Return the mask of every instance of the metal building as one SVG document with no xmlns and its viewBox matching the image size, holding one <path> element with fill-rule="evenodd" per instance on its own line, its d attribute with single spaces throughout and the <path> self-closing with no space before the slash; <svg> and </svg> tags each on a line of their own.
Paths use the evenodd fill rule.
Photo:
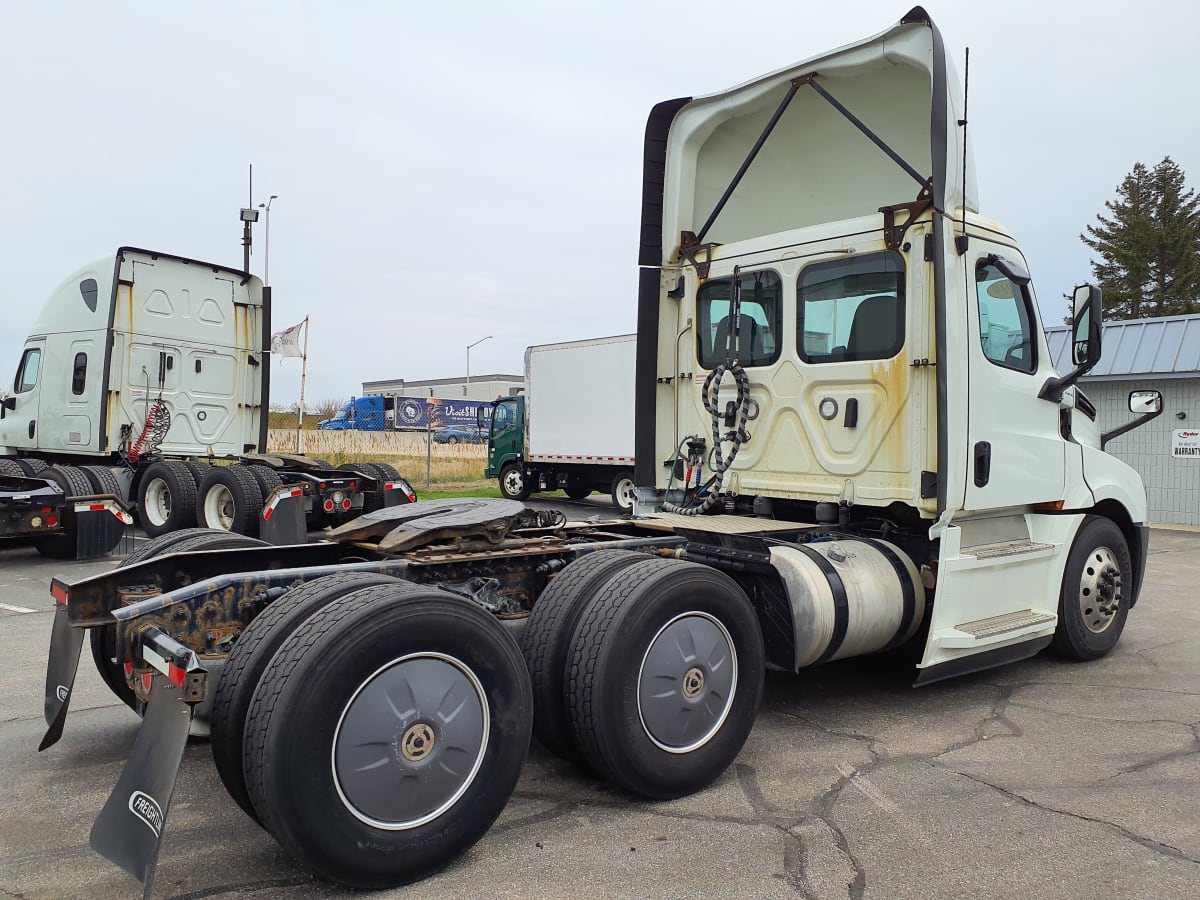
<svg viewBox="0 0 1200 900">
<path fill-rule="evenodd" d="M 1150 520 L 1155 523 L 1200 526 L 1200 315 L 1180 316 L 1110 322 L 1103 325 L 1103 356 L 1097 367 L 1080 381 L 1085 393 L 1097 407 L 1100 429 L 1105 432 L 1133 419 L 1126 404 L 1130 391 L 1157 389 L 1163 393 L 1164 411 L 1157 419 L 1107 443 L 1106 450 L 1139 470 L 1147 489 Z M 1059 372 L 1070 371 L 1069 332 L 1067 325 L 1045 329 L 1051 355 Z"/>
<path fill-rule="evenodd" d="M 524 384 L 524 375 L 486 374 L 471 377 L 469 383 L 463 378 L 451 378 L 416 380 L 396 379 L 362 382 L 362 392 L 364 396 L 377 395 L 421 398 L 434 397 L 483 401 L 489 401 L 519 393 Z"/>
</svg>

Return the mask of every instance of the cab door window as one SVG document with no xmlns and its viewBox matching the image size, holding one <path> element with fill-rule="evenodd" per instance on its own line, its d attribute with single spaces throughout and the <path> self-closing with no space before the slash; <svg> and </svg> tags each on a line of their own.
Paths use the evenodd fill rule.
<svg viewBox="0 0 1200 900">
<path fill-rule="evenodd" d="M 20 393 L 28 392 L 36 386 L 40 367 L 41 349 L 36 347 L 26 349 L 20 362 L 14 383 L 14 393 Z"/>
<path fill-rule="evenodd" d="M 992 364 L 1024 373 L 1033 373 L 1037 368 L 1036 349 L 1032 329 L 1031 300 L 1027 287 L 1011 280 L 986 258 L 979 261 L 976 268 L 979 337 L 984 355 Z"/>
<path fill-rule="evenodd" d="M 905 333 L 905 274 L 903 258 L 898 252 L 888 251 L 839 260 L 811 264 L 802 271 L 798 285 L 798 341 L 801 359 L 809 363 L 824 363 L 857 360 L 890 359 L 903 348 Z"/>
<path fill-rule="evenodd" d="M 701 287 L 697 299 L 698 327 L 697 331 L 698 359 L 703 368 L 712 369 L 730 359 L 739 359 L 742 367 L 768 366 L 778 360 L 780 351 L 778 337 L 781 328 L 782 306 L 782 282 L 776 273 L 767 271 L 740 274 L 740 317 L 732 314 L 733 278 L 712 279 Z"/>
</svg>

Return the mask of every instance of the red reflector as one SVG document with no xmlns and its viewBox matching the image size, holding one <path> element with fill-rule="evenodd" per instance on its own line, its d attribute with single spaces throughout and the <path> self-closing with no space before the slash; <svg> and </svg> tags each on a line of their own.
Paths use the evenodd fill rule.
<svg viewBox="0 0 1200 900">
<path fill-rule="evenodd" d="M 268 508 L 264 511 L 263 516 L 264 521 L 268 521 L 273 514 L 274 506 Z"/>
<path fill-rule="evenodd" d="M 351 507 L 351 499 L 345 499 L 342 503 L 342 508 L 345 510 L 349 510 Z"/>
<path fill-rule="evenodd" d="M 124 662 L 124 671 L 127 678 L 132 674 L 133 668 L 132 663 L 128 662 Z"/>
<path fill-rule="evenodd" d="M 43 513 L 49 513 L 53 512 L 53 507 L 46 506 L 41 509 L 42 514 Z"/>
<path fill-rule="evenodd" d="M 147 672 L 141 675 L 142 685 L 144 692 L 148 694 L 151 690 L 152 685 L 153 673 Z"/>
<path fill-rule="evenodd" d="M 324 504 L 324 509 L 327 511 L 332 511 L 334 507 L 334 503 L 330 500 L 326 500 Z"/>
<path fill-rule="evenodd" d="M 324 482 L 320 482 L 319 485 L 320 489 L 324 490 L 326 487 L 326 483 Z"/>
<path fill-rule="evenodd" d="M 407 495 L 410 502 L 416 502 L 417 500 L 416 494 L 410 491 Z"/>
<path fill-rule="evenodd" d="M 182 686 L 185 678 L 185 670 L 173 664 L 170 664 L 168 674 L 169 679 L 178 686 Z"/>
<path fill-rule="evenodd" d="M 58 524 L 58 520 L 56 516 L 50 515 L 46 519 L 46 525 L 50 527 L 54 527 Z"/>
<path fill-rule="evenodd" d="M 356 488 L 356 483 L 355 481 L 351 481 L 348 487 L 352 490 Z"/>
<path fill-rule="evenodd" d="M 89 507 L 89 511 L 102 511 L 106 508 L 104 504 L 91 504 Z"/>
<path fill-rule="evenodd" d="M 67 593 L 65 587 L 57 583 L 52 583 L 51 588 L 51 595 L 56 602 L 65 604 L 67 600 Z"/>
</svg>

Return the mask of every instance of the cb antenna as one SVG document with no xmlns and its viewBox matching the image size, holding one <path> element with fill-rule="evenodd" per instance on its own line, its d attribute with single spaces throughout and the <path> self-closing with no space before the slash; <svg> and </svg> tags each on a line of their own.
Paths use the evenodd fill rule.
<svg viewBox="0 0 1200 900">
<path fill-rule="evenodd" d="M 963 146 L 961 195 L 962 199 L 960 216 L 961 220 L 961 234 L 955 238 L 956 248 L 960 256 L 966 253 L 968 246 L 968 240 L 965 221 L 967 186 L 967 137 L 969 82 L 969 47 L 965 47 L 964 76 L 963 111 L 963 118 L 958 121 L 958 125 L 962 127 L 962 142 Z"/>
</svg>

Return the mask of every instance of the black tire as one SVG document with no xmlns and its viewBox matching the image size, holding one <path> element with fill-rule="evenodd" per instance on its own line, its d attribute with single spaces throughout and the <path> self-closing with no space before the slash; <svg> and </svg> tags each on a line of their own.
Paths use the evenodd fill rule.
<svg viewBox="0 0 1200 900">
<path fill-rule="evenodd" d="M 234 546 L 266 546 L 263 541 L 209 529 L 186 528 L 151 539 L 138 547 L 121 561 L 118 568 L 125 568 L 176 550 L 222 549 Z M 122 666 L 114 661 L 116 650 L 115 627 L 108 625 L 89 630 L 90 649 L 94 663 L 102 679 L 117 698 L 130 708 L 139 712 L 137 698 L 126 682 Z"/>
<path fill-rule="evenodd" d="M 629 514 L 633 512 L 635 499 L 634 492 L 635 480 L 633 470 L 621 470 L 614 476 L 610 490 L 611 499 L 615 508 L 623 514 Z"/>
<path fill-rule="evenodd" d="M 1088 515 L 1076 536 L 1065 567 L 1058 611 L 1059 618 L 1051 648 L 1058 656 L 1075 661 L 1088 661 L 1104 656 L 1116 645 L 1125 626 L 1133 583 L 1133 566 L 1127 543 L 1119 527 L 1109 519 Z"/>
<path fill-rule="evenodd" d="M 63 465 L 55 465 L 44 469 L 36 477 L 55 483 L 62 489 L 66 498 L 90 495 L 93 491 L 92 484 L 84 473 L 76 467 Z"/>
<path fill-rule="evenodd" d="M 619 572 L 585 610 L 575 633 L 567 681 L 566 706 L 574 740 L 590 765 L 633 794 L 653 799 L 672 799 L 695 792 L 718 778 L 736 758 L 751 730 L 762 692 L 765 667 L 763 642 L 756 614 L 743 590 L 725 574 L 700 564 L 651 558 Z M 693 646 L 690 656 L 680 652 L 680 646 Z"/>
<path fill-rule="evenodd" d="M 564 490 L 566 496 L 570 499 L 578 501 L 587 497 L 592 493 L 592 489 L 583 477 L 578 475 L 573 475 L 568 477 Z"/>
<path fill-rule="evenodd" d="M 247 814 L 258 821 L 245 781 L 242 765 L 245 720 L 258 684 L 279 647 L 294 630 L 314 613 L 346 594 L 363 587 L 381 584 L 396 584 L 398 579 L 376 573 L 345 573 L 322 577 L 293 588 L 266 607 L 238 636 L 219 678 L 212 708 L 211 725 L 212 750 L 217 771 L 230 795 Z"/>
<path fill-rule="evenodd" d="M 27 477 L 25 470 L 21 467 L 15 459 L 0 457 L 0 475 L 5 475 L 17 477 Z"/>
<path fill-rule="evenodd" d="M 137 490 L 139 523 L 147 535 L 153 537 L 190 526 L 195 521 L 197 500 L 196 488 L 190 472 L 182 463 L 174 461 L 155 462 L 145 470 L 139 482 Z"/>
<path fill-rule="evenodd" d="M 113 494 L 123 499 L 120 483 L 111 468 L 97 465 L 87 465 L 78 467 L 88 480 L 94 494 Z"/>
<path fill-rule="evenodd" d="M 201 483 L 195 508 L 196 521 L 200 526 L 252 536 L 257 536 L 263 499 L 258 479 L 241 464 L 223 467 L 214 466 Z"/>
<path fill-rule="evenodd" d="M 312 464 L 320 469 L 327 470 L 331 470 L 335 468 L 331 462 L 323 459 L 309 458 Z"/>
<path fill-rule="evenodd" d="M 529 484 L 522 467 L 519 463 L 508 463 L 502 467 L 499 477 L 499 484 L 502 495 L 508 499 L 522 501 L 528 498 L 531 492 Z"/>
<path fill-rule="evenodd" d="M 536 601 L 521 640 L 522 651 L 529 671 L 533 696 L 534 734 L 547 749 L 566 760 L 583 761 L 573 741 L 564 700 L 566 671 L 570 659 L 572 639 L 581 615 L 593 598 L 617 573 L 634 564 L 649 559 L 645 553 L 622 550 L 602 550 L 590 553 L 573 562 L 554 578 Z"/>
<path fill-rule="evenodd" d="M 403 478 L 398 471 L 393 465 L 377 462 L 373 464 L 380 473 L 384 480 L 395 480 Z"/>
<path fill-rule="evenodd" d="M 363 494 L 363 499 L 360 513 L 368 513 L 383 508 L 384 504 L 382 493 L 382 482 L 388 479 L 388 475 L 382 468 L 380 464 L 372 463 L 362 463 L 357 465 L 357 470 L 372 479 L 378 490 L 373 490 L 360 483 L 357 489 Z M 352 510 L 347 514 L 354 515 Z"/>
<path fill-rule="evenodd" d="M 200 462 L 193 460 L 182 460 L 182 464 L 190 473 L 198 490 L 200 484 L 213 467 L 209 464 Z"/>
<path fill-rule="evenodd" d="M 283 480 L 275 470 L 267 466 L 254 464 L 245 466 L 246 470 L 252 474 L 258 483 L 264 504 L 273 489 L 283 486 Z"/>
<path fill-rule="evenodd" d="M 59 486 L 67 499 L 93 493 L 91 483 L 80 469 L 71 466 L 57 465 L 45 468 L 34 477 L 49 481 Z M 75 534 L 64 532 L 50 536 L 39 538 L 34 541 L 34 546 L 41 555 L 53 559 L 70 559 L 75 557 L 77 547 Z"/>
<path fill-rule="evenodd" d="M 497 817 L 515 788 L 529 745 L 532 714 L 528 676 L 516 643 L 493 617 L 469 603 L 428 587 L 404 583 L 361 589 L 316 612 L 284 641 L 259 685 L 246 718 L 243 769 L 254 807 L 277 840 L 293 857 L 321 877 L 355 888 L 387 888 L 410 882 L 441 868 L 475 843 Z M 413 699 L 398 723 L 394 709 L 376 712 L 392 689 Z M 460 773 L 434 763 L 447 745 L 463 753 Z M 404 777 L 420 778 L 421 795 L 392 790 Z M 460 711 L 449 720 L 434 717 L 443 703 L 453 703 Z"/>
<path fill-rule="evenodd" d="M 41 460 L 30 458 L 19 458 L 15 461 L 23 470 L 27 476 L 34 477 L 47 468 L 48 464 Z"/>
</svg>

